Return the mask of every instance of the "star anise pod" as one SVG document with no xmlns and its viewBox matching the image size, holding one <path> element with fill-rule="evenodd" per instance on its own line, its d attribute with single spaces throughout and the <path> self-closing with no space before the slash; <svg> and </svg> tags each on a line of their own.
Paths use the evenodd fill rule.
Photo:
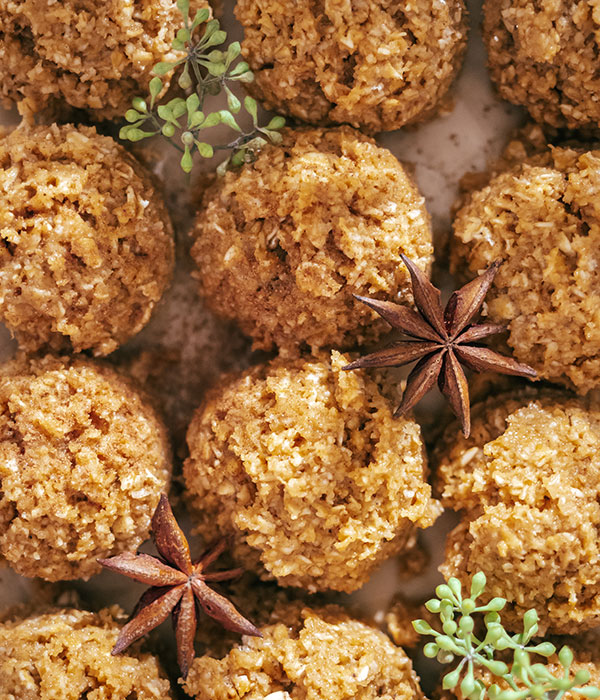
<svg viewBox="0 0 600 700">
<path fill-rule="evenodd" d="M 489 371 L 532 378 L 537 377 L 534 369 L 479 344 L 481 340 L 506 330 L 504 326 L 492 323 L 476 324 L 471 323 L 479 312 L 500 264 L 496 261 L 480 276 L 453 293 L 444 310 L 441 305 L 441 293 L 411 260 L 402 255 L 411 277 L 414 300 L 418 311 L 390 302 L 367 298 L 355 294 L 355 298 L 372 308 L 394 328 L 411 338 L 395 342 L 387 348 L 362 357 L 343 368 L 347 370 L 370 367 L 384 367 L 401 366 L 419 360 L 408 376 L 402 401 L 394 415 L 402 415 L 415 406 L 431 388 L 437 379 L 440 390 L 447 398 L 453 411 L 460 421 L 464 435 L 468 437 L 470 433 L 470 407 L 467 381 L 461 364 L 476 372 Z"/>
<path fill-rule="evenodd" d="M 178 663 L 185 679 L 194 657 L 194 639 L 198 622 L 197 601 L 206 614 L 218 621 L 226 629 L 243 635 L 262 636 L 260 632 L 253 624 L 243 617 L 229 600 L 210 588 L 206 583 L 232 579 L 241 574 L 241 569 L 209 573 L 205 570 L 223 553 L 227 543 L 223 540 L 194 564 L 191 558 L 189 544 L 174 516 L 166 495 L 162 494 L 152 520 L 152 537 L 161 558 L 144 554 L 124 553 L 111 558 L 99 561 L 104 567 L 151 586 L 141 598 L 129 621 L 122 628 L 112 651 L 113 655 L 119 654 L 135 641 L 163 622 L 172 612 L 175 625 Z"/>
</svg>

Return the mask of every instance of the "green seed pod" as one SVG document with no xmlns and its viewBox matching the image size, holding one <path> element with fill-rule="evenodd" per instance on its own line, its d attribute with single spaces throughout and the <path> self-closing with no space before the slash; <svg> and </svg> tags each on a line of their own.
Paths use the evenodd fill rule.
<svg viewBox="0 0 600 700">
<path fill-rule="evenodd" d="M 435 591 L 437 596 L 441 600 L 447 600 L 454 603 L 454 596 L 449 586 L 445 584 L 440 584 L 442 585 L 437 586 Z"/>
<path fill-rule="evenodd" d="M 126 121 L 130 123 L 134 123 L 144 116 L 140 114 L 136 111 L 137 110 L 131 109 L 126 112 L 125 117 Z"/>
<path fill-rule="evenodd" d="M 459 621 L 459 626 L 461 631 L 466 635 L 472 634 L 474 627 L 474 621 L 472 617 L 468 615 L 464 615 Z"/>
<path fill-rule="evenodd" d="M 174 135 L 176 130 L 174 125 L 170 123 L 167 123 L 163 125 L 162 130 L 161 130 L 163 135 L 168 138 L 172 138 Z"/>
<path fill-rule="evenodd" d="M 556 649 L 554 645 L 549 642 L 544 642 L 532 647 L 527 650 L 546 657 L 550 656 L 555 653 Z"/>
<path fill-rule="evenodd" d="M 567 646 L 563 646 L 559 652 L 558 657 L 561 664 L 565 669 L 569 669 L 573 662 L 574 656 L 572 650 Z"/>
<path fill-rule="evenodd" d="M 455 634 L 457 630 L 458 626 L 454 620 L 449 620 L 444 622 L 442 628 L 445 634 L 451 636 Z"/>
<path fill-rule="evenodd" d="M 590 679 L 590 672 L 586 669 L 580 669 L 575 673 L 574 678 L 574 682 L 578 685 L 587 683 Z"/>
<path fill-rule="evenodd" d="M 452 663 L 454 660 L 454 655 L 448 651 L 440 650 L 437 655 L 437 661 L 441 664 L 446 665 Z"/>
<path fill-rule="evenodd" d="M 442 684 L 444 689 L 451 690 L 455 688 L 460 680 L 460 676 L 461 672 L 459 669 L 455 669 L 444 676 Z"/>
<path fill-rule="evenodd" d="M 181 168 L 187 173 L 191 172 L 193 168 L 193 159 L 189 149 L 186 148 L 185 152 L 180 162 Z"/>
<path fill-rule="evenodd" d="M 430 642 L 425 645 L 423 649 L 424 655 L 428 658 L 435 658 L 438 654 L 439 648 L 435 642 Z"/>
<path fill-rule="evenodd" d="M 469 615 L 475 610 L 476 606 L 475 601 L 469 598 L 463 600 L 460 607 L 463 614 Z"/>
<path fill-rule="evenodd" d="M 502 676 L 508 673 L 508 666 L 503 661 L 494 660 L 486 663 L 487 668 L 496 676 Z"/>
<path fill-rule="evenodd" d="M 460 580 L 452 576 L 448 581 L 448 585 L 453 594 L 457 600 L 461 600 L 462 592 L 462 588 Z"/>
<path fill-rule="evenodd" d="M 472 670 L 469 670 L 463 679 L 460 686 L 460 690 L 464 697 L 470 697 L 475 689 L 475 680 L 473 676 Z"/>
<path fill-rule="evenodd" d="M 132 105 L 134 109 L 138 111 L 138 112 L 145 113 L 147 112 L 147 105 L 144 99 L 140 97 L 135 97 L 132 101 Z"/>
<path fill-rule="evenodd" d="M 441 604 L 439 600 L 437 599 L 431 599 L 425 603 L 425 606 L 428 611 L 435 614 L 439 613 Z"/>
<path fill-rule="evenodd" d="M 194 137 L 192 133 L 188 131 L 184 131 L 181 137 L 181 140 L 185 147 L 191 147 L 194 143 Z"/>
</svg>

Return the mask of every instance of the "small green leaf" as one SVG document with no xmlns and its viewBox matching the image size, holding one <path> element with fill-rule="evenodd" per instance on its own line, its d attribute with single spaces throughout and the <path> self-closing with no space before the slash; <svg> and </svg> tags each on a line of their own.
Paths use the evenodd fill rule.
<svg viewBox="0 0 600 700">
<path fill-rule="evenodd" d="M 572 691 L 592 700 L 597 700 L 600 696 L 600 689 L 593 686 L 582 688 L 574 688 Z"/>
<path fill-rule="evenodd" d="M 285 126 L 286 120 L 280 116 L 276 116 L 272 118 L 267 126 L 267 130 L 279 130 Z"/>
<path fill-rule="evenodd" d="M 170 62 L 159 62 L 154 66 L 153 71 L 155 75 L 160 76 L 164 75 L 170 72 L 177 64 Z"/>
<path fill-rule="evenodd" d="M 213 46 L 217 46 L 222 44 L 226 41 L 227 37 L 226 32 L 221 30 L 217 30 L 209 36 L 204 44 L 206 48 Z"/>
<path fill-rule="evenodd" d="M 430 612 L 435 614 L 439 613 L 441 604 L 439 600 L 437 599 L 429 599 L 425 604 L 426 609 Z"/>
<path fill-rule="evenodd" d="M 203 142 L 196 141 L 195 143 L 198 151 L 202 157 L 208 159 L 214 157 L 214 149 L 210 144 Z"/>
<path fill-rule="evenodd" d="M 462 588 L 461 583 L 459 579 L 455 577 L 448 578 L 448 586 L 452 592 L 455 598 L 460 601 L 462 598 Z"/>
<path fill-rule="evenodd" d="M 229 45 L 227 52 L 227 59 L 226 59 L 229 64 L 235 60 L 241 53 L 241 47 L 240 42 L 236 41 Z"/>
<path fill-rule="evenodd" d="M 168 105 L 158 105 L 157 110 L 158 116 L 162 119 L 169 122 L 173 122 L 174 119 L 171 107 Z"/>
<path fill-rule="evenodd" d="M 190 5 L 189 0 L 177 0 L 177 7 L 180 11 L 182 15 L 186 18 L 188 18 Z"/>
<path fill-rule="evenodd" d="M 192 31 L 196 29 L 199 25 L 205 22 L 209 19 L 210 15 L 210 10 L 207 8 L 202 8 L 197 11 L 191 26 Z"/>
<path fill-rule="evenodd" d="M 494 612 L 498 612 L 504 609 L 507 601 L 503 598 L 495 597 L 485 606 L 485 609 Z"/>
<path fill-rule="evenodd" d="M 176 39 L 181 42 L 185 43 L 189 41 L 191 37 L 190 32 L 187 28 L 182 28 L 177 32 Z"/>
<path fill-rule="evenodd" d="M 235 120 L 232 114 L 226 110 L 220 110 L 219 113 L 222 123 L 223 123 L 232 129 L 241 133 L 241 129 Z"/>
<path fill-rule="evenodd" d="M 188 128 L 193 129 L 199 127 L 204 121 L 205 117 L 203 112 L 197 111 L 190 115 L 188 122 Z"/>
<path fill-rule="evenodd" d="M 228 106 L 230 111 L 235 114 L 239 113 L 241 107 L 241 103 L 239 99 L 225 86 L 226 91 L 227 95 L 227 100 Z"/>
<path fill-rule="evenodd" d="M 246 83 L 250 83 L 254 81 L 254 74 L 250 71 L 248 71 L 239 76 L 238 80 L 241 82 Z"/>
<path fill-rule="evenodd" d="M 129 140 L 129 131 L 131 127 L 127 125 L 121 128 L 119 132 L 119 138 L 122 140 Z"/>
<path fill-rule="evenodd" d="M 162 130 L 161 130 L 163 135 L 168 138 L 172 138 L 174 135 L 176 130 L 174 125 L 171 123 L 167 123 L 163 125 Z"/>
<path fill-rule="evenodd" d="M 186 113 L 187 111 L 186 101 L 181 98 L 174 98 L 168 103 L 172 111 L 172 113 L 175 119 L 178 119 Z"/>
<path fill-rule="evenodd" d="M 163 89 L 163 84 L 159 77 L 155 77 L 151 79 L 149 85 L 149 89 L 152 100 L 152 105 L 155 100 Z"/>
<path fill-rule="evenodd" d="M 245 149 L 240 149 L 239 151 L 233 154 L 230 160 L 232 167 L 239 167 L 244 164 L 245 160 Z"/>
<path fill-rule="evenodd" d="M 255 125 L 257 121 L 258 115 L 258 106 L 256 100 L 249 96 L 244 97 L 244 106 L 246 110 L 252 118 Z"/>
<path fill-rule="evenodd" d="M 202 126 L 204 128 L 210 128 L 215 126 L 221 123 L 221 112 L 215 112 L 209 114 L 206 118 Z"/>
<path fill-rule="evenodd" d="M 172 42 L 172 48 L 177 51 L 183 51 L 185 48 L 185 43 L 175 38 Z"/>
<path fill-rule="evenodd" d="M 213 63 L 220 63 L 224 62 L 225 54 L 221 51 L 215 49 L 207 54 L 205 58 L 209 61 Z"/>
<path fill-rule="evenodd" d="M 197 94 L 194 93 L 186 98 L 186 107 L 188 115 L 190 116 L 198 110 L 200 106 L 200 100 Z"/>
<path fill-rule="evenodd" d="M 181 159 L 180 164 L 182 169 L 187 173 L 191 172 L 193 168 L 193 157 L 188 147 L 186 149 Z"/>
<path fill-rule="evenodd" d="M 226 70 L 226 67 L 224 63 L 209 63 L 205 66 L 210 74 L 216 77 L 219 77 L 225 74 Z"/>
<path fill-rule="evenodd" d="M 234 77 L 239 76 L 249 71 L 249 66 L 247 62 L 241 62 L 230 71 L 230 77 Z"/>
<path fill-rule="evenodd" d="M 434 631 L 429 624 L 425 620 L 421 619 L 417 619 L 412 622 L 413 627 L 418 634 L 425 635 L 431 635 Z"/>
<path fill-rule="evenodd" d="M 211 37 L 215 32 L 219 30 L 220 26 L 220 22 L 216 19 L 211 19 L 213 20 L 208 21 L 206 25 L 205 32 L 202 38 L 202 41 Z"/>
</svg>

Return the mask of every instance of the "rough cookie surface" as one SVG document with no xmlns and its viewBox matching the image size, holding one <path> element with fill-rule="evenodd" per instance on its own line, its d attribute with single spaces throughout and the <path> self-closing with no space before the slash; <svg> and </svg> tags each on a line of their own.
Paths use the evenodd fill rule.
<svg viewBox="0 0 600 700">
<path fill-rule="evenodd" d="M 4 0 L 0 7 L 0 97 L 9 102 L 17 102 L 21 113 L 27 116 L 35 116 L 42 112 L 56 117 L 67 107 L 85 110 L 96 120 L 120 118 L 131 105 L 132 97 L 147 94 L 153 64 L 176 56 L 171 49 L 171 41 L 183 22 L 174 0 L 101 0 L 62 0 L 56 3 L 45 0 Z M 209 4 L 203 0 L 191 0 L 194 7 L 205 7 Z"/>
<path fill-rule="evenodd" d="M 0 625 L 0 697 L 7 700 L 78 700 L 85 698 L 92 700 L 125 700 L 133 697 L 139 700 L 167 700 L 171 698 L 170 686 L 155 656 L 130 649 L 126 654 L 110 655 L 121 627 L 113 617 L 120 612 L 115 608 L 101 610 L 98 614 L 74 609 L 62 609 L 34 614 L 25 618 L 12 617 Z"/>
<path fill-rule="evenodd" d="M 112 139 L 98 135 L 93 128 L 54 125 L 49 127 L 18 128 L 0 141 L 0 285 L 0 315 L 25 350 L 33 351 L 42 347 L 60 351 L 92 350 L 96 355 L 106 355 L 144 327 L 170 279 L 174 260 L 173 232 L 164 204 L 141 165 Z"/>
<path fill-rule="evenodd" d="M 265 146 L 256 161 L 218 180 L 208 192 L 196 220 L 192 254 L 199 268 L 198 278 L 202 294 L 217 313 L 238 320 L 243 330 L 254 339 L 255 347 L 268 349 L 275 345 L 294 352 L 302 342 L 314 348 L 333 345 L 343 349 L 360 342 L 371 342 L 390 328 L 351 294 L 412 301 L 409 276 L 399 254 L 404 253 L 423 269 L 429 270 L 433 251 L 430 225 L 423 198 L 406 172 L 391 153 L 350 128 L 330 130 L 286 130 L 282 146 Z"/>
<path fill-rule="evenodd" d="M 165 429 L 152 409 L 127 381 L 112 370 L 88 361 L 47 356 L 42 359 L 18 358 L 2 366 L 0 373 L 0 555 L 20 574 L 54 580 L 87 578 L 101 570 L 96 559 L 135 549 L 148 537 L 151 518 L 161 493 L 167 489 L 171 471 L 170 454 Z"/>
<path fill-rule="evenodd" d="M 437 451 L 437 483 L 444 506 L 464 511 L 463 520 L 449 536 L 445 562 L 441 569 L 446 576 L 457 575 L 464 581 L 481 569 L 488 578 L 487 595 L 505 597 L 510 604 L 501 617 L 514 627 L 527 609 L 535 607 L 540 615 L 540 632 L 570 633 L 599 625 L 600 618 L 600 407 L 565 393 L 532 389 L 525 392 L 493 398 L 474 407 L 471 436 L 467 439 L 450 427 Z"/>
<path fill-rule="evenodd" d="M 472 193 L 455 218 L 452 260 L 453 270 L 471 279 L 497 259 L 503 261 L 487 299 L 488 316 L 491 321 L 507 324 L 509 332 L 507 342 L 517 359 L 534 367 L 542 378 L 565 384 L 583 394 L 600 384 L 600 152 L 555 148 L 491 179 L 489 185 Z"/>
<path fill-rule="evenodd" d="M 488 68 L 501 96 L 513 103 L 524 106 L 535 120 L 556 127 L 581 128 L 597 130 L 600 126 L 600 77 L 597 69 L 600 46 L 600 12 L 596 3 L 589 0 L 554 0 L 550 2 L 534 3 L 529 0 L 487 0 L 484 4 L 484 36 L 488 52 Z"/>
<path fill-rule="evenodd" d="M 320 3 L 303 0 L 291 3 L 286 0 L 239 0 L 236 5 L 236 15 L 245 28 L 243 51 L 255 75 L 255 82 L 248 86 L 250 91 L 270 109 L 315 124 L 347 123 L 372 132 L 396 129 L 406 124 L 419 122 L 435 113 L 461 65 L 467 35 L 466 10 L 462 0 L 435 1 L 421 0 L 401 4 L 394 0 L 336 0 Z"/>
<path fill-rule="evenodd" d="M 332 358 L 275 362 L 254 368 L 212 392 L 197 412 L 188 431 L 189 458 L 183 468 L 189 499 L 197 514 L 200 534 L 209 542 L 220 533 L 233 535 L 233 556 L 247 568 L 259 570 L 264 578 L 276 578 L 281 585 L 304 587 L 312 591 L 331 589 L 347 591 L 357 590 L 383 560 L 415 544 L 415 527 L 429 527 L 440 512 L 437 502 L 432 501 L 420 428 L 412 419 L 393 419 L 391 406 L 367 376 L 341 371 L 348 359 L 334 351 Z"/>
<path fill-rule="evenodd" d="M 424 697 L 409 659 L 401 648 L 394 645 L 383 633 L 347 616 L 341 607 L 334 606 L 312 609 L 296 603 L 277 608 L 269 624 L 262 626 L 263 638 L 248 638 L 220 659 L 204 656 L 195 659 L 185 685 L 186 691 L 198 700 L 227 700 L 233 697 L 251 700 L 420 700 Z"/>
</svg>

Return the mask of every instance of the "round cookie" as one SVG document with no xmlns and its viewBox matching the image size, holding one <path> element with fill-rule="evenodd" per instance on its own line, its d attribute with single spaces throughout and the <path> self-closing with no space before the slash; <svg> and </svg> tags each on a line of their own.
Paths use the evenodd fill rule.
<svg viewBox="0 0 600 700">
<path fill-rule="evenodd" d="M 152 515 L 162 492 L 167 490 L 171 471 L 170 452 L 164 427 L 148 403 L 127 381 L 112 370 L 83 359 L 37 358 L 28 359 L 21 356 L 0 367 L 0 556 L 23 576 L 37 576 L 53 581 L 89 577 L 101 570 L 97 559 L 136 549 L 148 537 Z"/>
<path fill-rule="evenodd" d="M 471 193 L 455 217 L 452 247 L 452 269 L 469 280 L 497 260 L 503 261 L 487 298 L 488 320 L 508 325 L 507 343 L 516 359 L 533 367 L 541 378 L 567 385 L 582 394 L 600 385 L 600 183 L 598 179 L 600 152 L 554 148 L 492 178 L 488 185 Z"/>
<path fill-rule="evenodd" d="M 54 125 L 34 128 L 20 127 L 0 140 L 0 315 L 23 349 L 33 351 L 42 348 L 63 351 L 91 350 L 95 355 L 107 355 L 143 328 L 169 282 L 174 262 L 173 232 L 164 204 L 143 167 L 111 138 L 98 135 L 93 128 Z"/>
<path fill-rule="evenodd" d="M 228 700 L 233 688 L 237 697 L 247 700 L 372 700 L 424 700 L 423 694 L 409 658 L 381 632 L 348 616 L 340 607 L 332 605 L 314 609 L 294 603 L 277 607 L 268 624 L 261 626 L 262 638 L 249 638 L 235 645 L 229 653 L 220 658 L 207 655 L 195 659 L 184 686 L 186 692 L 198 700 Z"/>
<path fill-rule="evenodd" d="M 187 433 L 190 456 L 183 465 L 187 494 L 197 518 L 199 532 L 207 542 L 220 535 L 231 535 L 233 556 L 244 568 L 258 570 L 263 578 L 275 578 L 280 585 L 302 587 L 312 591 L 332 589 L 349 592 L 358 589 L 384 560 L 415 545 L 417 527 L 429 527 L 441 511 L 426 480 L 427 464 L 419 427 L 413 420 L 393 417 L 393 409 L 372 380 L 361 374 L 342 371 L 348 359 L 334 351 L 331 358 L 281 361 L 253 368 L 212 391 L 194 417 Z"/>
<path fill-rule="evenodd" d="M 593 3 L 586 0 L 556 0 L 552 2 L 534 3 L 529 0 L 485 0 L 483 30 L 488 53 L 488 65 L 492 79 L 502 97 L 515 104 L 524 106 L 536 121 L 558 128 L 581 129 L 597 131 L 600 126 L 600 77 L 597 69 L 600 46 L 600 16 Z"/>
<path fill-rule="evenodd" d="M 600 407 L 562 392 L 530 390 L 494 397 L 474 406 L 471 436 L 465 439 L 455 426 L 448 429 L 436 450 L 436 483 L 444 506 L 463 512 L 463 520 L 449 535 L 442 571 L 446 577 L 457 576 L 465 583 L 480 569 L 487 577 L 486 597 L 506 597 L 508 604 L 501 617 L 510 628 L 518 629 L 523 613 L 534 607 L 540 616 L 540 632 L 571 633 L 597 626 L 600 620 Z"/>
<path fill-rule="evenodd" d="M 75 609 L 59 609 L 33 613 L 27 617 L 11 616 L 0 624 L 0 697 L 8 699 L 33 700 L 77 700 L 84 697 L 117 700 L 132 698 L 139 700 L 168 700 L 172 697 L 169 682 L 155 656 L 130 649 L 126 654 L 112 656 L 111 652 L 121 627 L 114 618 L 117 611 L 113 608 L 94 613 Z"/>
<path fill-rule="evenodd" d="M 255 81 L 247 87 L 267 108 L 316 125 L 347 123 L 370 132 L 387 131 L 424 120 L 435 113 L 459 70 L 466 45 L 467 13 L 463 1 L 434 2 L 419 0 L 401 6 L 394 0 L 370 0 L 348 3 L 316 3 L 306 0 L 291 3 L 280 0 L 238 0 L 235 11 L 245 30 L 242 50 L 255 76 Z"/>
<path fill-rule="evenodd" d="M 256 161 L 224 176 L 208 191 L 196 220 L 192 253 L 196 262 L 201 294 L 215 311 L 239 322 L 243 330 L 254 339 L 254 347 L 268 349 L 274 345 L 294 353 L 300 344 L 316 348 L 332 345 L 342 349 L 361 343 L 372 342 L 390 328 L 372 311 L 352 298 L 354 294 L 412 302 L 410 278 L 399 254 L 403 253 L 425 271 L 430 267 L 433 250 L 430 223 L 423 198 L 404 169 L 391 153 L 350 128 L 285 131 L 283 145 L 263 147 Z"/>
<path fill-rule="evenodd" d="M 0 7 L 0 97 L 7 103 L 16 102 L 22 115 L 32 118 L 42 114 L 55 117 L 74 109 L 83 110 L 96 120 L 122 118 L 135 96 L 146 96 L 155 63 L 177 57 L 170 47 L 175 34 L 182 25 L 182 18 L 175 0 L 102 0 L 65 0 L 50 3 L 46 0 L 5 0 Z M 206 0 L 191 0 L 194 7 L 208 7 Z"/>
</svg>

